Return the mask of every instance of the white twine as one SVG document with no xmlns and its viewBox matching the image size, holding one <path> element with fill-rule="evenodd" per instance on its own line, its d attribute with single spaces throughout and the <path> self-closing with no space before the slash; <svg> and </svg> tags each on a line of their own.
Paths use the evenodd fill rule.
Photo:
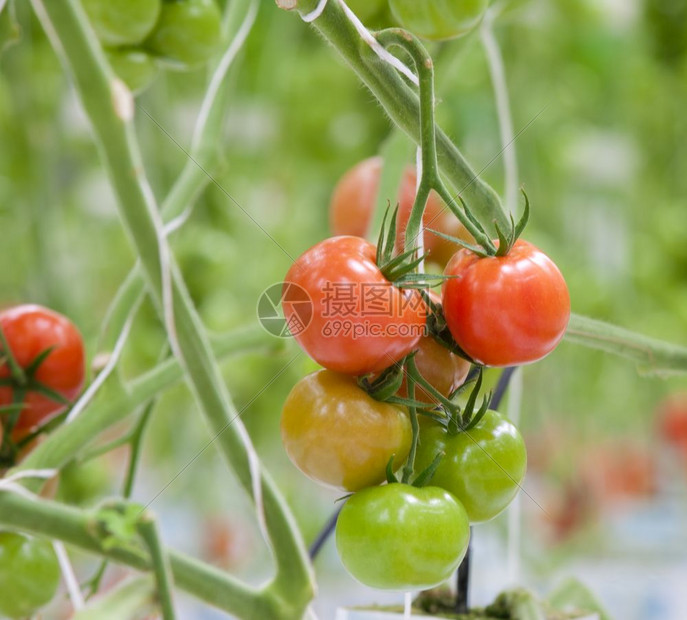
<svg viewBox="0 0 687 620">
<path fill-rule="evenodd" d="M 135 314 L 142 300 L 141 296 L 132 307 L 121 331 L 106 365 L 87 389 L 73 406 L 64 423 L 69 424 L 80 415 L 85 408 L 91 401 L 98 391 L 115 368 L 119 360 L 128 337 Z"/>
<path fill-rule="evenodd" d="M 375 38 L 350 8 L 346 4 L 343 0 L 338 0 L 339 4 L 350 23 L 353 25 L 361 37 L 381 59 L 388 63 L 409 79 L 414 85 L 419 86 L 419 80 L 409 67 L 402 62 L 395 56 L 386 50 Z M 323 12 L 326 7 L 328 0 L 320 0 L 317 6 L 312 12 L 301 17 L 303 21 L 310 23 L 316 20 Z"/>
<path fill-rule="evenodd" d="M 517 209 L 518 193 L 518 166 L 514 132 L 506 76 L 501 52 L 493 31 L 493 21 L 499 10 L 495 7 L 491 7 L 485 14 L 480 31 L 482 42 L 488 62 L 496 103 L 504 163 L 505 181 L 505 205 L 509 212 L 515 215 Z"/>
<path fill-rule="evenodd" d="M 302 20 L 307 23 L 313 22 L 321 15 L 325 8 L 327 4 L 328 0 L 320 0 L 316 8 L 312 12 L 302 16 Z"/>
<path fill-rule="evenodd" d="M 53 541 L 53 545 L 70 600 L 75 611 L 78 611 L 84 608 L 85 604 L 79 585 L 72 566 L 65 548 L 62 542 L 58 541 Z"/>
<path fill-rule="evenodd" d="M 27 478 L 49 479 L 57 475 L 58 469 L 28 469 L 19 471 L 0 480 L 0 492 L 4 491 L 14 493 L 28 499 L 35 500 L 37 496 L 21 485 L 18 481 Z"/>
<path fill-rule="evenodd" d="M 234 39 L 220 61 L 209 84 L 207 92 L 202 104 L 197 121 L 192 142 L 192 152 L 198 148 L 198 142 L 199 142 L 217 92 L 222 84 L 233 61 L 248 37 L 258 12 L 258 3 L 253 0 L 244 20 L 241 25 Z"/>
</svg>

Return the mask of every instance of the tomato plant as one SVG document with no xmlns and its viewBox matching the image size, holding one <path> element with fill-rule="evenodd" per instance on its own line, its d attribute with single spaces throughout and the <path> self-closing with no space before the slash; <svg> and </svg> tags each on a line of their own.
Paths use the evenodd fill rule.
<svg viewBox="0 0 687 620">
<path fill-rule="evenodd" d="M 481 20 L 487 5 L 487 0 L 388 0 L 394 16 L 403 27 L 423 38 L 433 40 L 451 39 L 465 34 L 474 28 Z"/>
<path fill-rule="evenodd" d="M 451 494 L 437 487 L 418 488 L 405 484 L 393 483 L 384 486 L 368 488 L 355 494 L 347 501 L 338 518 L 336 529 L 336 546 L 343 565 L 352 576 L 365 585 L 376 588 L 406 591 L 431 588 L 446 581 L 457 567 L 467 551 L 470 534 L 469 522 L 464 508 Z"/>
<path fill-rule="evenodd" d="M 283 407 L 281 422 L 282 439 L 287 453 L 294 464 L 304 473 L 318 482 L 349 491 L 353 491 L 384 482 L 387 464 L 393 456 L 395 469 L 404 462 L 410 449 L 411 433 L 409 417 L 404 408 L 375 400 L 357 385 L 355 378 L 325 370 L 321 370 L 302 378 L 290 392 Z"/>
<path fill-rule="evenodd" d="M 23 400 L 24 406 L 14 428 L 15 433 L 21 435 L 43 423 L 46 419 L 62 410 L 64 405 L 43 391 L 43 386 L 70 402 L 79 394 L 83 385 L 85 373 L 85 353 L 82 338 L 78 330 L 69 319 L 44 307 L 33 305 L 21 305 L 0 312 L 0 325 L 10 350 L 18 365 L 30 374 L 26 386 L 19 385 L 16 381 L 11 385 L 0 386 L 0 406 L 10 405 L 24 391 Z M 0 368 L 0 378 L 10 381 L 11 373 L 8 361 L 4 361 Z M 47 356 L 41 360 L 40 356 L 46 352 Z M 37 368 L 31 366 L 39 361 Z"/>
<path fill-rule="evenodd" d="M 383 161 L 381 157 L 371 157 L 360 162 L 344 174 L 338 182 L 332 194 L 329 213 L 331 230 L 334 235 L 352 235 L 362 237 L 368 236 L 378 192 Z M 471 242 L 475 240 L 445 205 L 436 192 L 432 191 L 429 196 L 423 217 L 423 225 L 427 228 Z M 415 198 L 417 177 L 414 166 L 407 166 L 404 170 L 399 186 L 397 199 L 398 203 L 396 250 L 402 252 L 405 236 L 405 231 Z M 458 249 L 457 245 L 426 230 L 423 235 L 424 251 L 429 253 L 428 259 L 443 266 Z"/>
<path fill-rule="evenodd" d="M 192 67 L 207 61 L 217 50 L 221 41 L 221 14 L 214 0 L 180 0 L 172 2 L 164 2 L 159 19 L 152 33 L 146 41 L 146 46 L 157 55 L 181 67 Z"/>
<path fill-rule="evenodd" d="M 418 291 L 397 288 L 384 275 L 376 263 L 376 247 L 364 239 L 351 236 L 341 236 L 327 239 L 310 248 L 294 262 L 285 277 L 283 304 L 285 318 L 289 325 L 298 321 L 297 307 L 288 297 L 291 283 L 306 292 L 312 303 L 312 317 L 308 325 L 293 334 L 301 347 L 317 362 L 328 369 L 352 375 L 379 372 L 397 362 L 413 350 L 424 333 L 427 310 Z"/>
<path fill-rule="evenodd" d="M 132 93 L 137 94 L 146 89 L 154 79 L 159 71 L 154 59 L 148 53 L 141 49 L 133 48 L 117 48 L 106 50 L 106 54 L 112 68 L 119 78 L 123 80 L 132 92 Z"/>
<path fill-rule="evenodd" d="M 490 366 L 509 366 L 529 363 L 541 359 L 553 350 L 563 337 L 570 317 L 570 298 L 564 278 L 552 260 L 530 243 L 519 238 L 506 256 L 482 257 L 466 249 L 459 250 L 447 264 L 444 274 L 455 277 L 445 281 L 443 285 L 443 310 L 450 331 L 458 345 L 477 362 Z"/>
<path fill-rule="evenodd" d="M 82 0 L 82 4 L 94 30 L 103 44 L 107 46 L 115 46 L 134 45 L 142 42 L 152 30 L 156 23 L 160 14 L 162 4 L 161 0 Z"/>
<path fill-rule="evenodd" d="M 474 428 L 454 434 L 448 433 L 442 425 L 436 423 L 422 424 L 416 466 L 420 470 L 429 466 L 439 452 L 444 454 L 432 479 L 432 484 L 448 490 L 463 504 L 471 522 L 480 522 L 490 520 L 504 510 L 516 495 L 526 472 L 527 457 L 524 441 L 518 430 L 512 423 L 495 411 L 489 410 Z"/>
<path fill-rule="evenodd" d="M 667 443 L 676 447 L 682 450 L 687 454 L 687 392 L 678 392 L 667 397 L 656 406 L 656 413 L 658 424 L 658 428 L 660 435 Z"/>
<path fill-rule="evenodd" d="M 21 618 L 32 616 L 40 608 L 47 604 L 55 595 L 60 579 L 60 570 L 56 555 L 51 544 L 46 541 L 11 532 L 0 532 L 0 615 L 12 618 Z"/>
</svg>

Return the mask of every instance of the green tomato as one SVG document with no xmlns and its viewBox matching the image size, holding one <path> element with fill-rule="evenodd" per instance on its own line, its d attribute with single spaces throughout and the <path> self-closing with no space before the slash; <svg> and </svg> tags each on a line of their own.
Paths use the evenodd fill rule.
<svg viewBox="0 0 687 620">
<path fill-rule="evenodd" d="M 103 45 L 112 46 L 134 45 L 141 42 L 149 35 L 156 23 L 160 14 L 161 6 L 161 0 L 82 0 L 83 6 L 94 30 Z"/>
<path fill-rule="evenodd" d="M 138 94 L 147 88 L 155 78 L 158 72 L 158 68 L 154 58 L 144 51 L 137 48 L 122 48 L 120 49 L 110 49 L 106 51 L 107 58 L 114 72 L 129 88 L 134 94 Z"/>
<path fill-rule="evenodd" d="M 467 550 L 470 534 L 469 521 L 464 508 L 451 494 L 437 487 L 417 488 L 406 484 L 395 483 L 377 487 L 371 487 L 357 493 L 347 501 L 338 518 L 336 529 L 336 546 L 344 567 L 359 582 L 374 588 L 406 591 L 432 588 L 446 581 L 461 562 Z"/>
<path fill-rule="evenodd" d="M 151 51 L 174 64 L 184 67 L 192 67 L 207 61 L 217 50 L 221 41 L 221 13 L 214 0 L 181 0 L 164 3 L 159 20 L 154 30 L 145 44 Z"/>
<path fill-rule="evenodd" d="M 389 0 L 390 7 L 394 17 L 402 26 L 418 36 L 426 39 L 435 40 L 451 39 L 466 34 L 480 22 L 488 4 L 487 0 Z"/>
<path fill-rule="evenodd" d="M 487 521 L 495 517 L 507 507 L 516 495 L 525 476 L 527 459 L 525 443 L 517 428 L 499 413 L 489 410 L 475 428 L 455 435 L 448 434 L 443 427 L 436 423 L 426 424 L 421 427 L 419 444 L 415 464 L 416 471 L 421 471 L 430 465 L 438 453 L 443 452 L 443 457 L 431 481 L 433 485 L 446 489 L 462 503 L 472 523 Z"/>
<path fill-rule="evenodd" d="M 60 570 L 57 558 L 52 546 L 48 541 L 31 538 L 21 534 L 0 531 L 0 615 L 12 618 L 21 618 L 32 616 L 36 610 L 47 604 L 55 596 L 60 578 Z"/>
</svg>

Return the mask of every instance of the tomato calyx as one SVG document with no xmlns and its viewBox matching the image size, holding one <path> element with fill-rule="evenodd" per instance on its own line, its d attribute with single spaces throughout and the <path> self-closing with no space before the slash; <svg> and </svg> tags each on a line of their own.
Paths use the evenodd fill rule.
<svg viewBox="0 0 687 620">
<path fill-rule="evenodd" d="M 418 257 L 416 248 L 402 252 L 394 257 L 394 251 L 396 246 L 399 205 L 393 210 L 388 226 L 387 221 L 389 213 L 389 208 L 385 211 L 377 244 L 375 262 L 386 279 L 399 288 L 408 288 L 423 289 L 427 287 L 429 282 L 440 282 L 453 276 L 416 273 L 416 270 L 431 253 L 427 252 Z"/>
<path fill-rule="evenodd" d="M 441 304 L 435 303 L 426 289 L 419 291 L 429 309 L 427 321 L 427 329 L 430 336 L 438 343 L 453 353 L 475 365 L 477 364 L 456 342 L 453 337 L 448 326 Z"/>
<path fill-rule="evenodd" d="M 26 396 L 29 392 L 36 392 L 61 405 L 67 406 L 72 403 L 61 394 L 35 378 L 39 369 L 55 348 L 55 346 L 46 347 L 34 358 L 28 366 L 23 367 L 19 364 L 8 343 L 2 328 L 0 326 L 0 367 L 6 365 L 9 370 L 9 376 L 0 378 L 0 387 L 7 387 L 12 389 L 12 403 L 0 407 L 0 418 L 2 418 L 3 436 L 3 441 L 0 447 L 0 466 L 11 466 L 15 464 L 16 456 L 21 448 L 32 441 L 39 434 L 44 431 L 45 426 L 27 435 L 17 442 L 12 437 L 12 433 L 22 413 L 26 408 L 24 401 Z M 65 416 L 59 416 L 59 424 Z"/>
<path fill-rule="evenodd" d="M 444 452 L 439 452 L 434 458 L 430 465 L 423 470 L 412 480 L 400 480 L 395 474 L 393 468 L 394 457 L 392 456 L 389 460 L 386 470 L 387 483 L 390 484 L 400 483 L 407 484 L 417 488 L 421 488 L 429 485 L 445 454 Z"/>
<path fill-rule="evenodd" d="M 511 213 L 510 216 L 511 228 L 506 234 L 494 220 L 494 225 L 499 242 L 498 246 L 489 239 L 484 228 L 471 212 L 462 197 L 457 196 L 468 219 L 483 236 L 485 240 L 482 245 L 471 244 L 461 239 L 430 228 L 426 229 L 431 233 L 466 249 L 482 258 L 507 255 L 524 230 L 529 220 L 530 212 L 530 204 L 529 199 L 525 191 L 520 189 L 525 199 L 525 205 L 523 215 L 516 223 Z M 448 203 L 449 208 L 456 213 L 457 208 L 454 203 Z"/>
</svg>

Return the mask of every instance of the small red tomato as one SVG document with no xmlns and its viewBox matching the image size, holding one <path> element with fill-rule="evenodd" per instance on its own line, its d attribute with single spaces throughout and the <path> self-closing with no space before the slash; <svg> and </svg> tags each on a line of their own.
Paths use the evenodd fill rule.
<svg viewBox="0 0 687 620">
<path fill-rule="evenodd" d="M 82 389 L 85 373 L 85 355 L 82 337 L 77 329 L 69 319 L 44 307 L 33 305 L 21 305 L 0 312 L 0 324 L 9 347 L 19 366 L 26 369 L 44 350 L 53 348 L 37 369 L 31 379 L 58 393 L 67 400 L 72 401 Z M 47 418 L 65 409 L 62 404 L 30 388 L 24 398 L 24 406 L 13 432 L 20 436 L 43 423 Z M 0 388 L 0 407 L 12 404 L 16 387 L 5 386 Z M 6 362 L 0 366 L 0 378 L 6 378 L 12 376 Z"/>
<path fill-rule="evenodd" d="M 306 292 L 312 304 L 312 317 L 308 325 L 299 330 L 291 330 L 301 347 L 317 362 L 324 367 L 344 374 L 357 375 L 379 372 L 398 361 L 413 351 L 425 331 L 427 309 L 417 290 L 406 290 L 398 288 L 385 278 L 376 263 L 376 250 L 374 245 L 363 239 L 351 236 L 328 238 L 312 247 L 296 260 L 285 277 L 282 303 L 287 324 L 296 324 L 299 319 L 299 307 L 303 301 L 299 296 L 298 303 L 290 303 L 289 291 L 293 289 Z"/>
<path fill-rule="evenodd" d="M 336 186 L 332 195 L 330 206 L 330 227 L 334 235 L 352 235 L 362 237 L 367 236 L 370 226 L 378 192 L 383 161 L 380 157 L 371 157 L 360 162 L 344 174 Z M 471 243 L 475 241 L 433 190 L 428 199 L 423 217 L 423 226 L 464 240 Z M 417 174 L 414 167 L 406 166 L 402 177 L 397 198 L 398 204 L 396 251 L 403 250 L 404 234 L 416 195 Z M 425 230 L 423 238 L 425 252 L 429 252 L 428 259 L 444 266 L 459 246 Z"/>
<path fill-rule="evenodd" d="M 444 274 L 457 277 L 446 280 L 443 285 L 443 308 L 448 326 L 457 344 L 476 361 L 487 366 L 510 366 L 535 362 L 550 353 L 563 337 L 570 317 L 570 298 L 565 280 L 554 262 L 532 244 L 519 239 L 506 256 L 483 258 L 466 249 L 459 250 L 447 264 Z"/>
</svg>

